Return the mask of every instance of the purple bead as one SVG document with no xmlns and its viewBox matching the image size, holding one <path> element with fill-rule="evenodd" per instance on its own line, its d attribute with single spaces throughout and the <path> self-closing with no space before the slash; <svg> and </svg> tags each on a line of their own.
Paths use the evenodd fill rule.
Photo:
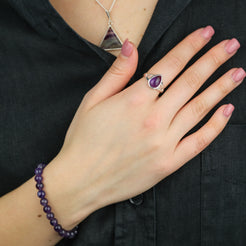
<svg viewBox="0 0 246 246">
<path fill-rule="evenodd" d="M 70 232 L 69 231 L 65 231 L 64 237 L 67 238 L 71 237 L 70 236 Z"/>
<path fill-rule="evenodd" d="M 76 234 L 72 231 L 71 230 L 70 235 L 68 238 L 70 239 L 74 238 Z"/>
<path fill-rule="evenodd" d="M 47 206 L 44 206 L 43 210 L 46 214 L 47 213 L 51 211 L 51 207 L 49 205 L 45 205 Z"/>
<path fill-rule="evenodd" d="M 160 85 L 161 81 L 161 76 L 159 75 L 155 76 L 154 77 L 150 79 L 149 84 L 151 87 L 156 88 Z"/>
<path fill-rule="evenodd" d="M 62 228 L 60 224 L 58 224 L 54 226 L 54 230 L 58 232 L 61 230 L 62 230 Z"/>
<path fill-rule="evenodd" d="M 48 204 L 48 200 L 46 198 L 42 198 L 40 201 L 40 204 L 44 206 L 46 206 Z"/>
<path fill-rule="evenodd" d="M 48 200 L 45 197 L 45 193 L 43 190 L 44 184 L 43 186 L 42 179 L 43 181 L 42 174 L 43 169 L 46 165 L 42 163 L 41 162 L 35 170 L 35 181 L 37 182 L 36 187 L 38 190 L 37 194 L 40 199 L 40 203 L 43 207 L 44 205 L 43 211 L 48 214 L 46 214 L 46 217 L 50 220 L 50 224 L 54 227 L 54 230 L 58 232 L 60 236 L 71 239 L 75 237 L 76 234 L 77 236 L 78 230 L 77 232 L 78 226 L 76 226 L 73 230 L 69 231 L 64 230 L 60 224 L 59 226 L 57 219 L 54 218 L 54 214 L 51 212 L 51 208 L 48 204 Z"/>
<path fill-rule="evenodd" d="M 43 169 L 46 165 L 43 163 L 39 163 L 41 164 L 38 164 L 37 168 L 39 168 Z"/>
<path fill-rule="evenodd" d="M 41 183 L 43 178 L 42 177 L 42 176 L 37 175 L 35 176 L 35 180 L 37 183 Z"/>
<path fill-rule="evenodd" d="M 58 223 L 58 221 L 54 218 L 50 220 L 50 224 L 53 226 L 57 225 Z"/>
<path fill-rule="evenodd" d="M 36 168 L 35 171 L 35 175 L 41 175 L 43 170 L 40 168 Z"/>
<path fill-rule="evenodd" d="M 43 190 L 39 190 L 37 193 L 37 196 L 40 198 L 44 198 L 45 196 L 45 192 Z"/>
<path fill-rule="evenodd" d="M 49 220 L 53 219 L 54 218 L 54 214 L 52 212 L 48 212 L 46 216 Z"/>
<path fill-rule="evenodd" d="M 59 234 L 59 235 L 63 237 L 65 235 L 65 231 L 66 230 L 62 229 L 58 232 Z"/>
<path fill-rule="evenodd" d="M 36 187 L 38 190 L 42 190 L 44 186 L 43 183 L 38 183 L 37 182 Z"/>
</svg>

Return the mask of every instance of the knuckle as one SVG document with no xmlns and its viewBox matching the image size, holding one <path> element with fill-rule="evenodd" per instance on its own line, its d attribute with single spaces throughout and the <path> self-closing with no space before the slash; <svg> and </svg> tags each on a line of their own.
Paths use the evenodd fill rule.
<svg viewBox="0 0 246 246">
<path fill-rule="evenodd" d="M 210 51 L 209 54 L 209 59 L 213 64 L 216 68 L 217 67 L 219 66 L 223 63 L 222 59 L 218 53 L 217 51 L 216 53 L 216 49 L 214 49 Z"/>
<path fill-rule="evenodd" d="M 84 95 L 83 100 L 83 101 L 87 102 L 89 99 L 90 101 L 90 99 L 92 96 L 92 91 L 90 90 Z"/>
<path fill-rule="evenodd" d="M 170 60 L 169 58 L 170 65 L 176 69 L 182 69 L 185 63 L 184 59 L 180 56 L 178 56 L 173 54 L 171 55 L 170 56 Z"/>
<path fill-rule="evenodd" d="M 137 93 L 133 93 L 129 96 L 128 97 L 128 103 L 129 105 L 127 106 L 134 107 L 141 105 L 145 102 L 145 97 L 142 95 Z"/>
<path fill-rule="evenodd" d="M 221 128 L 220 124 L 215 121 L 214 121 L 207 123 L 207 127 L 206 125 L 207 131 L 211 132 L 210 133 L 209 135 L 213 135 L 214 136 L 218 135 L 221 129 Z"/>
<path fill-rule="evenodd" d="M 189 44 L 189 46 L 192 50 L 193 53 L 196 53 L 202 46 L 202 44 L 201 39 L 196 36 L 192 35 L 188 35 L 190 36 L 187 36 L 187 40 Z"/>
<path fill-rule="evenodd" d="M 202 117 L 205 113 L 207 110 L 208 109 L 207 104 L 204 100 L 195 100 L 191 105 L 191 110 L 194 116 L 198 118 Z"/>
<path fill-rule="evenodd" d="M 160 150 L 161 149 L 163 140 L 159 137 L 161 136 L 156 135 L 154 136 L 149 138 L 148 144 L 148 148 L 147 152 L 150 153 L 158 153 Z"/>
<path fill-rule="evenodd" d="M 161 158 L 160 160 L 152 165 L 154 168 L 154 172 L 156 173 L 157 177 L 158 178 L 163 179 L 163 177 L 165 177 L 169 175 L 170 175 L 170 170 L 172 166 L 173 166 L 171 161 L 169 160 L 162 161 Z"/>
<path fill-rule="evenodd" d="M 184 77 L 185 82 L 187 83 L 190 88 L 195 89 L 199 88 L 200 86 L 201 81 L 199 73 L 195 70 L 190 70 Z"/>
<path fill-rule="evenodd" d="M 146 118 L 143 122 L 143 126 L 144 130 L 148 131 L 152 131 L 151 132 L 158 129 L 160 126 L 160 121 L 161 123 L 160 116 L 156 113 L 155 113 L 151 115 Z"/>
<path fill-rule="evenodd" d="M 219 91 L 220 91 L 222 95 L 226 95 L 227 94 L 231 91 L 231 87 L 227 81 L 226 80 L 222 80 L 218 85 Z"/>
<path fill-rule="evenodd" d="M 123 75 L 124 74 L 124 70 L 123 70 L 118 62 L 115 62 L 109 69 L 109 73 L 113 74 L 115 76 L 119 76 L 119 77 Z"/>
<path fill-rule="evenodd" d="M 197 154 L 199 153 L 208 146 L 209 142 L 205 136 L 205 134 L 202 134 L 198 135 L 198 136 L 195 141 L 195 147 L 194 151 L 196 155 Z"/>
</svg>

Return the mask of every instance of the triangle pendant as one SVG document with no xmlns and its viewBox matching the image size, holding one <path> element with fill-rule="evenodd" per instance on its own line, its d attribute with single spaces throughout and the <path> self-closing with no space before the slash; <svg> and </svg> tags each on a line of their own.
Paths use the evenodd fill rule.
<svg viewBox="0 0 246 246">
<path fill-rule="evenodd" d="M 121 49 L 122 45 L 122 43 L 120 39 L 114 30 L 112 26 L 109 26 L 109 27 L 100 45 L 101 48 L 105 50 L 116 50 Z"/>
</svg>

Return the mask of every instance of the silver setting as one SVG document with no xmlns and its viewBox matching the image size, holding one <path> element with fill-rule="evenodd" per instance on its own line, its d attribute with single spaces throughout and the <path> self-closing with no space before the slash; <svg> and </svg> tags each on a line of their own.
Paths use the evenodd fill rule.
<svg viewBox="0 0 246 246">
<path fill-rule="evenodd" d="M 119 48 L 106 48 L 103 50 L 108 51 L 121 50 L 121 48 L 123 44 L 122 40 L 120 38 L 115 30 L 112 25 L 113 25 L 113 22 L 112 22 L 110 14 L 115 4 L 116 0 L 113 0 L 113 1 L 109 9 L 109 10 L 105 8 L 102 4 L 102 3 L 99 2 L 99 0 L 95 0 L 98 4 L 100 6 L 103 8 L 108 18 L 108 26 L 106 32 L 101 41 L 99 46 L 101 47 L 104 40 L 108 32 L 108 31 L 110 27 L 113 31 L 118 40 L 121 45 L 121 47 Z"/>
<path fill-rule="evenodd" d="M 163 92 L 165 88 L 163 83 L 162 76 L 161 74 L 151 74 L 145 73 L 144 76 L 147 80 L 148 84 L 149 87 L 153 89 L 157 90 L 161 93 Z M 157 77 L 155 76 L 159 76 L 161 77 L 161 81 L 158 87 L 152 87 L 150 84 L 150 82 L 153 77 Z"/>
<path fill-rule="evenodd" d="M 121 44 L 122 46 L 123 44 L 123 43 L 119 36 L 118 37 L 117 33 L 111 24 L 113 23 L 111 20 L 110 18 L 109 21 L 108 25 L 107 30 L 101 41 L 99 45 L 100 48 L 108 32 L 109 28 L 111 28 Z M 106 48 L 103 50 L 108 51 L 121 50 L 121 48 Z"/>
</svg>

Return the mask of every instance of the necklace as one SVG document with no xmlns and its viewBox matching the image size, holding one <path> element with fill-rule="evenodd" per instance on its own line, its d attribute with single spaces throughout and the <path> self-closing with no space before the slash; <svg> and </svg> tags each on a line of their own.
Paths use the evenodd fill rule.
<svg viewBox="0 0 246 246">
<path fill-rule="evenodd" d="M 119 37 L 116 33 L 115 30 L 112 25 L 113 23 L 111 19 L 110 12 L 111 12 L 116 1 L 117 0 L 113 0 L 113 2 L 109 10 L 106 9 L 99 1 L 100 0 L 96 0 L 96 1 L 104 10 L 105 11 L 108 18 L 108 27 L 106 32 L 99 46 L 103 49 L 108 51 L 111 50 L 117 50 L 121 49 L 122 45 L 122 42 Z"/>
</svg>

